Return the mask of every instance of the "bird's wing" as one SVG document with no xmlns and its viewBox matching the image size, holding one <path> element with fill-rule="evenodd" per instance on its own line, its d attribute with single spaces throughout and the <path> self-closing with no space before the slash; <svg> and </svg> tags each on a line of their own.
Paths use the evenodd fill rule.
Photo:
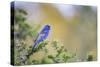
<svg viewBox="0 0 100 67">
<path fill-rule="evenodd" d="M 37 42 L 39 40 L 43 40 L 45 35 L 45 33 L 41 33 L 43 34 L 39 34 L 39 37 L 38 35 Z"/>
<path fill-rule="evenodd" d="M 44 38 L 45 34 L 39 34 L 39 36 L 38 36 L 36 41 L 34 43 L 33 47 L 34 49 L 37 45 L 38 44 L 42 41 L 44 40 Z"/>
</svg>

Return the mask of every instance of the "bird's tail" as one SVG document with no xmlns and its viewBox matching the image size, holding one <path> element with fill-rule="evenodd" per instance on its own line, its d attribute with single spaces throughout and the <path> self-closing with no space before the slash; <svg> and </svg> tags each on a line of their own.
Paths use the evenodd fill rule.
<svg viewBox="0 0 100 67">
<path fill-rule="evenodd" d="M 36 48 L 37 42 L 37 41 L 33 44 L 32 51 L 33 52 L 34 52 Z"/>
<path fill-rule="evenodd" d="M 36 44 L 38 43 L 35 42 L 32 47 L 32 51 L 27 55 L 27 58 L 29 58 L 29 56 L 33 54 L 35 52 Z"/>
<path fill-rule="evenodd" d="M 38 42 L 36 40 L 38 39 L 34 40 L 34 43 L 32 45 L 32 50 L 27 56 L 28 59 L 29 57 L 29 56 L 33 54 L 35 51 L 36 46 Z"/>
</svg>

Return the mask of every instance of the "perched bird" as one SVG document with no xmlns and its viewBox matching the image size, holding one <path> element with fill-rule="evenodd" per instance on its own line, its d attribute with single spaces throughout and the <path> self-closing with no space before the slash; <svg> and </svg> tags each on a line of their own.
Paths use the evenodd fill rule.
<svg viewBox="0 0 100 67">
<path fill-rule="evenodd" d="M 32 44 L 33 48 L 32 46 L 32 51 L 34 51 L 37 45 L 38 44 L 47 38 L 50 30 L 50 26 L 49 25 L 45 25 L 44 27 L 40 32 L 39 34 L 38 32 L 38 35 L 33 45 Z"/>
</svg>

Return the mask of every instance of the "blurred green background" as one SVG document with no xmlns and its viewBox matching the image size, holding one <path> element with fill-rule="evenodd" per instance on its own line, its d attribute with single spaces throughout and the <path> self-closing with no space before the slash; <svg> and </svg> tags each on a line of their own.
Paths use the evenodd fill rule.
<svg viewBox="0 0 100 67">
<path fill-rule="evenodd" d="M 47 50 L 49 50 L 51 55 L 51 53 L 53 53 L 55 54 L 53 49 L 52 48 L 50 43 L 54 42 L 52 41 L 57 41 L 58 43 L 62 43 L 59 46 L 63 45 L 65 50 L 66 48 L 70 53 L 74 54 L 74 53 L 76 54 L 75 58 L 70 60 L 71 61 L 87 61 L 92 59 L 93 60 L 97 60 L 97 27 L 97 10 L 96 6 L 89 6 L 75 5 L 71 5 L 50 3 L 37 3 L 27 2 L 23 2 L 17 1 L 19 2 L 15 2 L 15 14 L 14 31 L 16 35 L 17 33 L 17 36 L 15 36 L 15 42 L 17 42 L 22 41 L 21 42 L 26 44 L 26 45 L 25 49 L 29 49 L 27 47 L 31 46 L 34 42 L 38 33 L 42 28 L 45 24 L 49 24 L 51 27 L 51 29 L 49 35 L 46 40 L 46 41 L 50 42 L 47 46 Z M 44 53 L 40 51 L 35 54 L 32 55 L 33 59 L 39 58 L 37 59 L 41 60 L 42 54 L 43 56 L 45 55 Z M 18 54 L 16 53 L 15 57 Z M 15 47 L 15 53 L 16 51 L 16 49 Z M 20 45 L 22 45 L 21 43 Z M 23 40 L 20 40 L 21 39 Z"/>
</svg>

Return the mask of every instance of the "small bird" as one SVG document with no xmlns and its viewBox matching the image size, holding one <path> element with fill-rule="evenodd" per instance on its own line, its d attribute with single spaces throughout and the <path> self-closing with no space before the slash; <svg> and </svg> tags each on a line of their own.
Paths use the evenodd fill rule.
<svg viewBox="0 0 100 67">
<path fill-rule="evenodd" d="M 37 45 L 38 44 L 47 38 L 50 30 L 50 25 L 45 25 L 44 27 L 40 32 L 39 34 L 38 32 L 38 35 L 33 45 L 32 44 L 33 48 L 32 46 L 32 51 L 33 53 Z"/>
</svg>

